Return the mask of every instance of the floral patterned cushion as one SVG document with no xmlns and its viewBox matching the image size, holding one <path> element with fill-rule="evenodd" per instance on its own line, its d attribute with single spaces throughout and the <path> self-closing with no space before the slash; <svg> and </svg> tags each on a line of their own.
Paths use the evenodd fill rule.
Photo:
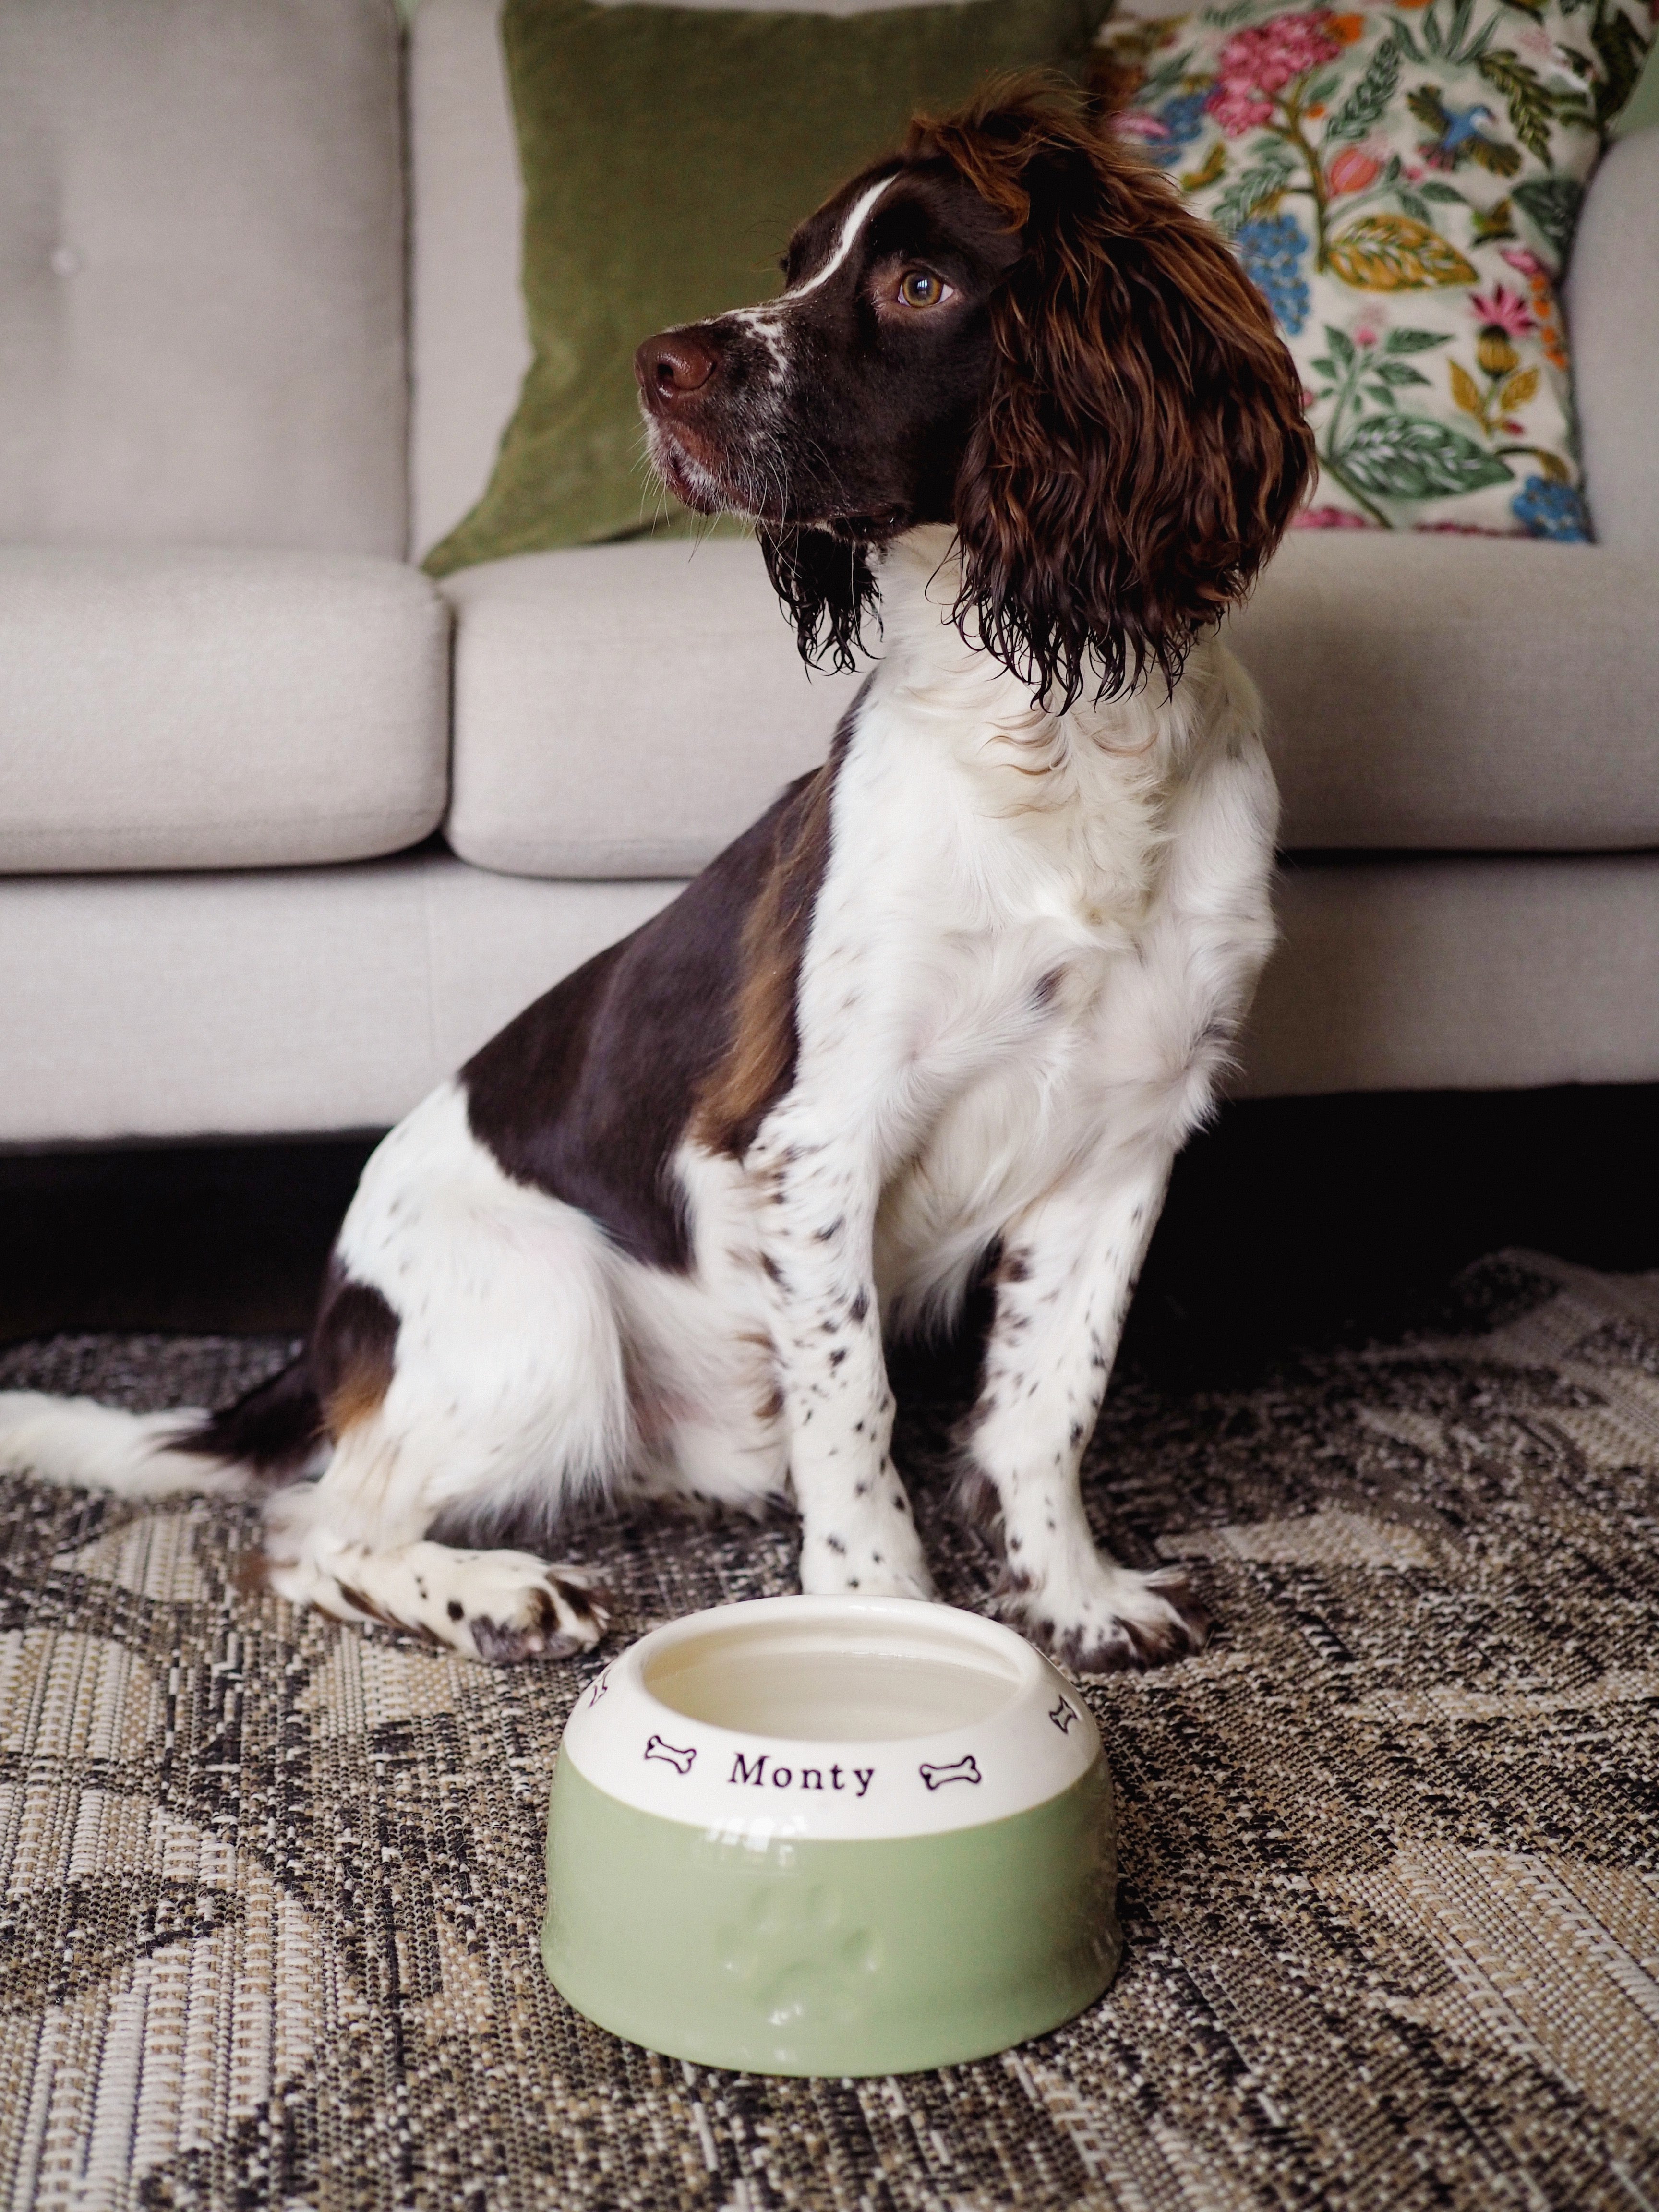
<svg viewBox="0 0 1659 2212">
<path fill-rule="evenodd" d="M 1423 528 L 1578 539 L 1589 534 L 1577 458 L 1567 343 L 1557 289 L 1586 180 L 1638 75 L 1655 27 L 1645 0 L 1413 0 L 1347 9 L 1233 0 L 1163 21 L 1114 20 L 1100 34 L 1117 130 L 1137 143 L 1227 234 L 1271 306 L 1302 369 L 1321 459 L 1320 481 L 1304 526 Z"/>
</svg>

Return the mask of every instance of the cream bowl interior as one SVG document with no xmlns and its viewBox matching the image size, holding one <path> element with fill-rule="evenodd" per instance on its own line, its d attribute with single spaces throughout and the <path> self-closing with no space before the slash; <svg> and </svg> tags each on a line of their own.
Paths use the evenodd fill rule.
<svg viewBox="0 0 1659 2212">
<path fill-rule="evenodd" d="M 641 1666 L 642 1685 L 654 1698 L 677 1714 L 738 1733 L 817 1742 L 883 1741 L 933 1735 L 982 1723 L 1009 1707 L 1024 1686 L 1024 1673 L 1012 1656 L 964 1633 L 941 1610 L 919 1608 L 914 1623 L 849 1614 L 838 1621 L 787 1618 L 733 1619 L 694 1631 L 653 1653 Z"/>
</svg>

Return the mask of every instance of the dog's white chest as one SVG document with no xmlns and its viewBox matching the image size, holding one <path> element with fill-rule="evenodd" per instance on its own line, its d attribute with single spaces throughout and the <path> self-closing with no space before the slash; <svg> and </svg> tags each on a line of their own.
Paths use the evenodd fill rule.
<svg viewBox="0 0 1659 2212">
<path fill-rule="evenodd" d="M 1054 1177 L 1097 1114 L 1111 1055 L 1113 974 L 1133 951 L 1156 895 L 1155 807 L 1132 788 L 1121 789 L 1089 819 L 1068 771 L 1043 767 L 1044 754 L 988 730 L 971 740 L 933 728 L 901 698 L 890 712 L 878 697 L 841 768 L 832 854 L 804 963 L 799 1002 L 802 1077 L 829 1085 L 869 1133 L 872 1164 L 883 1185 L 876 1271 L 884 1292 L 923 1259 L 929 1272 L 959 1248 L 979 1247 Z"/>
<path fill-rule="evenodd" d="M 903 1304 L 950 1297 L 982 1249 L 1090 1157 L 1179 1141 L 1207 1091 L 1268 939 L 1267 884 L 1273 837 L 1272 786 L 1235 670 L 1218 648 L 1202 648 L 1175 700 L 1138 698 L 1056 724 L 1033 714 L 1018 684 L 962 643 L 933 607 L 889 594 L 888 635 L 893 643 L 838 769 L 830 854 L 805 949 L 799 988 L 797 1081 L 859 1145 L 881 1190 L 875 1253 L 883 1297 Z"/>
<path fill-rule="evenodd" d="M 1160 900 L 1164 850 L 1165 748 L 1101 745 L 1080 717 L 1060 726 L 1032 714 L 1018 684 L 946 629 L 930 653 L 903 639 L 880 672 L 836 775 L 830 855 L 805 950 L 799 1005 L 802 1061 L 828 1060 L 893 1123 L 893 1142 L 908 1151 L 942 1109 L 1017 1063 L 1017 1081 L 1048 1080 L 1078 1060 L 1081 1039 L 1098 1021 L 1113 970 L 1134 952 Z"/>
</svg>

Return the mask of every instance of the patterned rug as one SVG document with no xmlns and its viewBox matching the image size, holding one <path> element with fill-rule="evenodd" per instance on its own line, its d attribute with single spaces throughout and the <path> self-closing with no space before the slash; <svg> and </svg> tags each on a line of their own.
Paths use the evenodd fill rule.
<svg viewBox="0 0 1659 2212">
<path fill-rule="evenodd" d="M 797 2082 L 699 2070 L 628 2047 L 573 2014 L 544 1981 L 536 1954 L 546 1788 L 562 1719 L 592 1666 L 495 1670 L 240 1594 L 248 1515 L 197 1502 L 143 1510 L 15 1481 L 0 1489 L 0 2188 L 17 2207 L 556 2207 L 556 2212 L 1255 2212 L 1255 2209 L 1659 2208 L 1659 1277 L 1613 1279 L 1515 1253 L 1481 1264 L 1395 1344 L 1288 1359 L 1265 1388 L 1177 1400 L 1126 1377 L 1095 1440 L 1091 1510 L 1121 1558 L 1192 1560 L 1219 1628 L 1202 1658 L 1146 1678 L 1089 1684 L 1120 1791 L 1127 1960 L 1115 1988 L 1073 2026 L 999 2059 L 898 2080 Z M 628 1637 L 682 1609 L 790 1587 L 792 1530 L 589 1523 L 570 1546 L 609 1570 Z M 272 1367 L 286 1348 L 270 1340 L 77 1337 L 0 1355 L 0 1383 L 88 1391 L 136 1407 L 223 1399 Z M 927 1473 L 943 1413 L 913 1412 L 904 1446 L 947 1595 L 981 1601 L 992 1563 L 945 1520 Z"/>
</svg>

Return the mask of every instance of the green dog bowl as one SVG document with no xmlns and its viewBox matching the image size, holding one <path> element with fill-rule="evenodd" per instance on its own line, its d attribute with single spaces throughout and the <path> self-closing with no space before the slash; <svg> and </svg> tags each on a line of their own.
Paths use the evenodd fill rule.
<svg viewBox="0 0 1659 2212">
<path fill-rule="evenodd" d="M 648 2049 L 703 2064 L 777 2075 L 862 2075 L 917 2070 L 989 2055 L 1060 2025 L 1107 1987 L 1119 1960 L 1112 1789 L 1094 1723 L 1076 1692 L 1019 1637 L 994 1622 L 924 1601 L 851 1597 L 770 1599 L 703 1612 L 654 1631 L 619 1657 L 584 1692 L 565 1729 L 552 1787 L 543 1958 L 554 1984 L 588 2019 Z"/>
</svg>

